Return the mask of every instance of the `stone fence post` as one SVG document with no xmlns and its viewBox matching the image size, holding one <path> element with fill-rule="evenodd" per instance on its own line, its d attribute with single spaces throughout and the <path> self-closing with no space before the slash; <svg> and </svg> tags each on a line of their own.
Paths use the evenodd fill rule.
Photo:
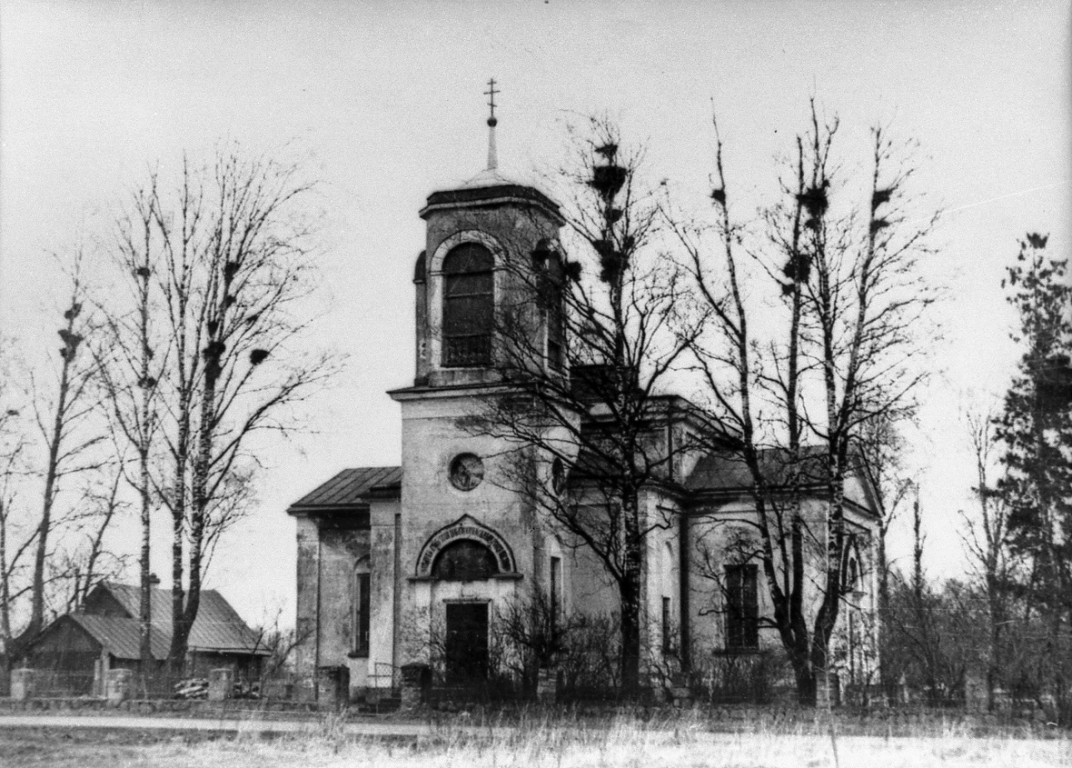
<svg viewBox="0 0 1072 768">
<path fill-rule="evenodd" d="M 129 669 L 113 669 L 108 671 L 107 675 L 106 692 L 106 698 L 110 704 L 116 705 L 130 698 L 132 690 L 133 671 Z"/>
<path fill-rule="evenodd" d="M 221 701 L 229 699 L 233 697 L 234 689 L 234 671 L 230 668 L 219 668 L 210 670 L 209 677 L 208 700 L 213 701 Z"/>
<path fill-rule="evenodd" d="M 345 666 L 322 666 L 317 668 L 317 683 L 318 709 L 341 709 L 349 704 L 349 668 Z"/>
<path fill-rule="evenodd" d="M 428 665 L 419 663 L 411 663 L 401 666 L 400 710 L 405 711 L 411 711 L 417 709 L 422 702 L 426 699 L 431 686 L 431 670 Z"/>
<path fill-rule="evenodd" d="M 558 671 L 556 667 L 540 667 L 537 672 L 537 701 L 542 704 L 551 705 L 557 703 Z"/>
<path fill-rule="evenodd" d="M 34 698 L 36 693 L 35 689 L 36 685 L 36 670 L 28 668 L 13 669 L 10 674 L 10 698 L 16 701 L 23 701 Z"/>
</svg>

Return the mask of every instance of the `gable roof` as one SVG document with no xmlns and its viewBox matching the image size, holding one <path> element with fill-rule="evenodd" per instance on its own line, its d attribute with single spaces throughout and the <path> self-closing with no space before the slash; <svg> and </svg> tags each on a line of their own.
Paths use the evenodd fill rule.
<svg viewBox="0 0 1072 768">
<path fill-rule="evenodd" d="M 135 660 L 140 659 L 140 640 L 139 623 L 137 619 L 74 612 L 61 617 L 57 621 L 71 621 L 78 625 L 107 651 L 118 659 Z M 150 642 L 151 652 L 154 659 L 166 659 L 169 649 L 169 638 L 165 637 L 152 626 L 150 632 Z"/>
<path fill-rule="evenodd" d="M 398 466 L 386 467 L 362 467 L 345 469 L 292 504 L 287 512 L 313 511 L 318 510 L 328 511 L 367 507 L 370 498 L 377 496 L 397 496 L 401 491 L 402 469 Z"/>
<path fill-rule="evenodd" d="M 268 654 L 267 650 L 258 646 L 258 636 L 242 619 L 228 602 L 216 590 L 201 590 L 199 610 L 188 640 L 188 646 L 191 651 L 254 654 Z M 136 586 L 102 581 L 91 593 L 103 590 L 113 597 L 127 616 L 103 616 L 92 613 L 79 612 L 68 614 L 114 653 L 105 639 L 116 642 L 118 647 L 125 647 L 129 626 L 122 622 L 130 622 L 133 626 L 135 658 L 139 657 L 139 638 L 140 588 Z M 150 593 L 151 628 L 150 635 L 154 658 L 165 658 L 171 641 L 171 590 L 154 587 Z M 157 641 L 154 636 L 159 637 L 162 649 L 162 656 L 157 656 Z"/>
</svg>

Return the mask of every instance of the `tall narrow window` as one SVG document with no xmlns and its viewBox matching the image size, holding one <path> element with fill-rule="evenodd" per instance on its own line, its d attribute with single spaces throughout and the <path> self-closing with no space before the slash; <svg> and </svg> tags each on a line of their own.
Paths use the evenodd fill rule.
<svg viewBox="0 0 1072 768">
<path fill-rule="evenodd" d="M 661 616 L 662 638 L 662 651 L 664 655 L 673 654 L 673 644 L 671 620 L 671 598 L 663 596 L 662 599 L 662 612 Z"/>
<path fill-rule="evenodd" d="M 352 656 L 359 657 L 368 657 L 369 653 L 370 615 L 370 575 L 368 571 L 367 559 L 363 559 L 355 569 L 353 588 L 353 629 Z"/>
<path fill-rule="evenodd" d="M 726 649 L 739 650 L 756 649 L 758 645 L 758 619 L 757 566 L 753 564 L 726 566 Z"/>
<path fill-rule="evenodd" d="M 849 592 L 856 592 L 860 590 L 859 566 L 855 557 L 849 556 L 848 565 L 844 578 L 844 591 Z"/>
<path fill-rule="evenodd" d="M 488 249 L 476 243 L 464 243 L 451 250 L 443 261 L 443 304 L 442 333 L 443 343 L 442 364 L 449 367 L 467 367 L 488 365 L 491 361 L 492 337 L 494 318 L 494 258 Z"/>
<path fill-rule="evenodd" d="M 561 558 L 557 557 L 550 557 L 549 579 L 550 583 L 549 585 L 550 617 L 553 627 L 557 627 L 560 619 L 561 605 Z"/>
<path fill-rule="evenodd" d="M 563 285 L 564 281 L 564 275 L 560 259 L 556 257 L 551 259 L 548 268 L 546 291 L 547 358 L 549 366 L 554 370 L 563 370 L 565 361 L 565 329 Z"/>
</svg>

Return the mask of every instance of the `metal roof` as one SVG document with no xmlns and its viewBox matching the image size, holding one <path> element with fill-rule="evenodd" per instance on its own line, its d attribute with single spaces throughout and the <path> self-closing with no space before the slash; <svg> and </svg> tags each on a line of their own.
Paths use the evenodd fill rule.
<svg viewBox="0 0 1072 768">
<path fill-rule="evenodd" d="M 564 224 L 564 220 L 557 204 L 543 192 L 532 185 L 521 183 L 504 177 L 495 170 L 487 170 L 457 188 L 436 191 L 429 195 L 425 206 L 418 214 L 425 219 L 431 211 L 462 207 L 482 207 L 506 204 L 535 206 L 544 210 L 560 225 Z"/>
<path fill-rule="evenodd" d="M 397 465 L 388 467 L 364 467 L 345 469 L 292 504 L 289 510 L 334 508 L 339 509 L 367 506 L 370 496 L 379 493 L 398 493 L 401 487 L 402 471 Z"/>
<path fill-rule="evenodd" d="M 67 619 L 76 623 L 113 656 L 123 660 L 131 659 L 135 660 L 140 658 L 140 641 L 139 620 L 131 618 L 80 613 L 76 612 L 63 616 L 60 620 Z M 150 642 L 151 652 L 154 659 L 166 659 L 169 649 L 169 637 L 164 637 L 158 630 L 150 627 Z"/>
<path fill-rule="evenodd" d="M 259 636 L 247 625 L 228 602 L 216 590 L 201 590 L 200 595 L 199 610 L 188 640 L 189 650 L 224 653 L 267 654 L 267 650 L 259 646 Z M 114 597 L 128 615 L 124 617 L 99 616 L 94 614 L 74 613 L 69 615 L 77 621 L 111 652 L 120 655 L 112 649 L 112 643 L 127 652 L 129 630 L 126 621 L 133 627 L 134 656 L 119 656 L 123 658 L 139 658 L 139 645 L 138 616 L 140 612 L 140 587 L 103 581 L 95 590 L 105 590 Z M 154 658 L 166 658 L 172 635 L 171 589 L 153 588 L 150 593 L 151 637 Z M 158 642 L 162 649 L 157 657 Z"/>
<path fill-rule="evenodd" d="M 824 458 L 825 446 L 806 446 L 801 448 L 801 459 L 794 467 L 788 459 L 788 451 L 780 448 L 760 449 L 758 457 L 761 473 L 773 487 L 786 485 L 795 477 L 797 482 L 807 485 L 823 482 L 826 478 Z M 742 456 L 735 452 L 731 454 L 710 453 L 700 458 L 684 483 L 689 490 L 717 490 L 746 489 L 751 487 L 753 480 L 751 473 Z"/>
</svg>

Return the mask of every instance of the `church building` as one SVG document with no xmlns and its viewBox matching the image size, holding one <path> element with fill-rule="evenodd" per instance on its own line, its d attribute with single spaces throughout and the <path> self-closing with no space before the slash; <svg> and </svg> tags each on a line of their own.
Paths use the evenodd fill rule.
<svg viewBox="0 0 1072 768">
<path fill-rule="evenodd" d="M 310 682 L 322 667 L 348 667 L 351 697 L 397 685 L 402 666 L 425 663 L 438 681 L 480 680 L 496 672 L 496 625 L 514 607 L 538 592 L 550 601 L 553 615 L 614 615 L 619 596 L 601 561 L 553 522 L 506 476 L 515 472 L 500 437 L 468 428 L 466 420 L 495 400 L 517 393 L 512 378 L 504 373 L 494 317 L 528 287 L 507 267 L 558 241 L 564 218 L 557 203 L 540 190 L 497 170 L 492 111 L 488 168 L 454 188 L 432 191 L 420 213 L 427 235 L 412 276 L 416 310 L 415 373 L 412 384 L 387 393 L 402 412 L 401 466 L 346 468 L 296 500 L 288 509 L 297 527 L 297 673 Z M 753 511 L 748 471 L 727 449 L 685 452 L 670 466 L 667 479 L 641 492 L 642 513 L 665 520 L 644 537 L 642 589 L 642 666 L 646 671 L 700 669 L 712 658 L 779 648 L 779 633 L 761 620 L 772 614 L 762 566 L 733 544 Z M 841 664 L 867 669 L 874 600 L 875 502 L 867 482 L 852 476 L 846 487 L 846 516 L 852 543 L 846 559 L 847 601 L 839 626 L 856 626 Z M 695 429 L 695 408 L 683 395 L 658 396 L 656 433 L 669 452 Z M 551 366 L 570 377 L 562 332 L 551 312 L 527 318 L 545 354 L 532 365 Z M 584 478 L 559 459 L 543 462 L 536 456 L 532 472 L 548 474 L 557 493 L 584 497 Z M 821 483 L 803 501 L 821 516 L 825 503 Z"/>
</svg>

